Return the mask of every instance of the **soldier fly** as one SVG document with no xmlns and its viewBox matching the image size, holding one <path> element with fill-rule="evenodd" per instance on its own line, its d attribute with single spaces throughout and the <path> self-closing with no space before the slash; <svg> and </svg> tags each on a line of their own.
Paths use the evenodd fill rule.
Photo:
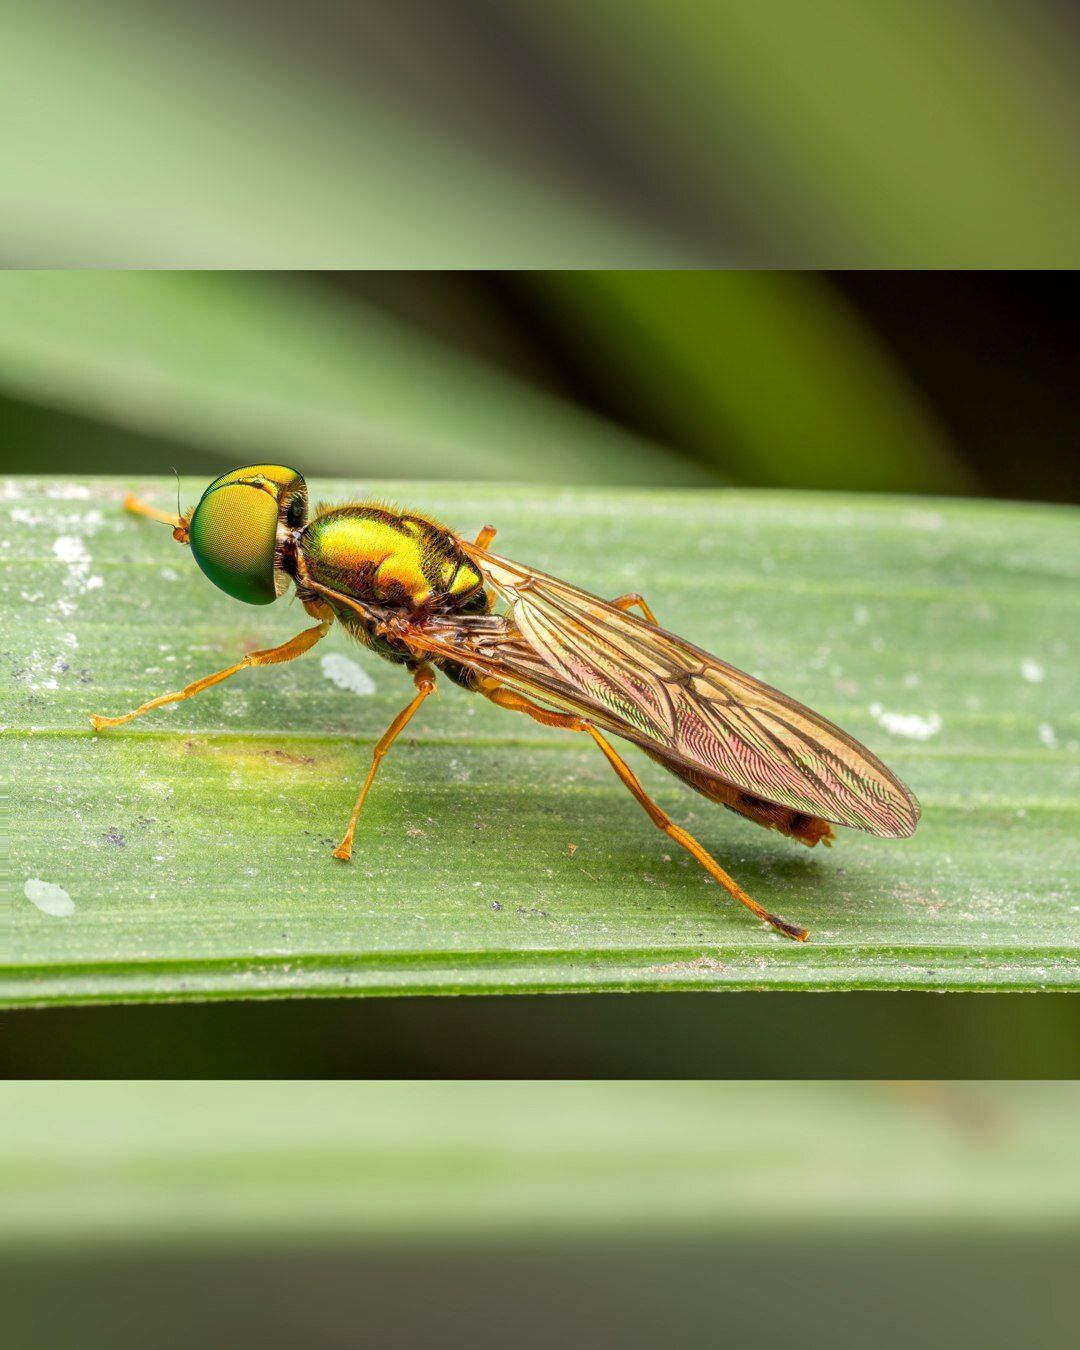
<svg viewBox="0 0 1080 1350">
<path fill-rule="evenodd" d="M 912 835 L 921 811 L 913 794 L 872 753 L 823 717 L 659 626 L 647 602 L 636 593 L 605 601 L 559 579 L 492 553 L 493 527 L 469 541 L 425 515 L 368 502 L 319 507 L 309 520 L 306 483 L 291 467 L 263 464 L 239 469 L 213 481 L 192 511 L 171 516 L 128 496 L 127 509 L 173 526 L 174 539 L 189 546 L 202 572 L 227 594 L 250 604 L 271 603 L 291 584 L 314 624 L 278 647 L 250 652 L 241 661 L 118 717 L 92 716 L 95 730 L 117 726 L 160 706 L 186 699 L 250 667 L 290 661 L 308 651 L 338 622 L 355 638 L 411 675 L 417 692 L 377 742 L 336 858 L 349 861 L 359 815 L 384 755 L 436 687 L 436 673 L 512 712 L 592 738 L 621 781 L 659 829 L 689 853 L 728 893 L 781 933 L 803 942 L 809 931 L 765 910 L 724 871 L 705 848 L 656 804 L 604 732 L 629 741 L 705 797 L 810 847 L 832 843 L 834 823 L 886 837 Z"/>
</svg>

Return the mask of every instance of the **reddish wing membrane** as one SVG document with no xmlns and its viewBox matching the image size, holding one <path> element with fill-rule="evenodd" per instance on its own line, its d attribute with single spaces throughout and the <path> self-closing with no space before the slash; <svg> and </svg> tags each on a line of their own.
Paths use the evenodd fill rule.
<svg viewBox="0 0 1080 1350">
<path fill-rule="evenodd" d="M 444 654 L 466 662 L 524 693 L 533 694 L 678 763 L 704 772 L 767 801 L 888 838 L 912 835 L 919 817 L 919 804 L 906 787 L 868 750 L 817 713 L 683 640 L 562 581 L 462 543 L 489 583 L 509 604 L 507 616 L 433 620 L 424 631 L 441 648 L 439 628 L 446 625 Z"/>
</svg>

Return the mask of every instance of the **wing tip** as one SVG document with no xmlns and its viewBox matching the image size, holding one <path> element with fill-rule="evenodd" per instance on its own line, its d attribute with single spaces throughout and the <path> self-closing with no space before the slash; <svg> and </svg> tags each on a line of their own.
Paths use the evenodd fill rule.
<svg viewBox="0 0 1080 1350">
<path fill-rule="evenodd" d="M 897 783 L 903 793 L 903 798 L 890 813 L 894 823 L 888 828 L 877 831 L 881 837 L 894 838 L 909 838 L 914 835 L 921 817 L 921 805 L 917 798 L 903 784 Z"/>
</svg>

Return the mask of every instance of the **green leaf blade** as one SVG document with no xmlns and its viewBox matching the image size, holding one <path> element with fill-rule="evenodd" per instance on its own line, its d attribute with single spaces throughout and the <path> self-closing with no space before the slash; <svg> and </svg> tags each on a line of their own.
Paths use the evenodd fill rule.
<svg viewBox="0 0 1080 1350">
<path fill-rule="evenodd" d="M 805 947 L 784 941 L 748 917 L 650 825 L 585 739 L 546 731 L 451 687 L 428 705 L 385 763 L 348 867 L 330 858 L 376 739 L 412 691 L 403 674 L 335 634 L 301 662 L 246 673 L 180 706 L 95 737 L 87 714 L 121 712 L 299 630 L 305 618 L 295 605 L 243 608 L 209 586 L 164 529 L 121 512 L 124 482 L 12 479 L 3 487 L 0 574 L 10 701 L 0 742 L 14 832 L 0 925 L 0 1000 L 8 1004 L 361 993 L 698 988 L 1075 988 L 1080 974 L 1075 844 L 1080 782 L 1070 629 L 1075 629 L 1080 552 L 1075 512 L 1063 508 L 769 492 L 614 492 L 439 484 L 380 484 L 378 493 L 426 509 L 463 533 L 495 523 L 504 552 L 602 593 L 642 590 L 664 624 L 823 711 L 877 751 L 921 797 L 925 817 L 912 841 L 881 841 L 845 829 L 832 850 L 809 851 L 706 803 L 631 750 L 632 762 L 663 807 L 698 836 L 759 902 L 813 930 Z M 46 914 L 24 894 L 31 879 L 63 887 L 75 905 L 69 916 Z M 342 657 L 371 679 L 370 694 L 338 687 L 321 658 Z M 314 482 L 312 495 L 347 499 L 359 485 Z M 157 479 L 137 486 L 164 505 L 175 487 Z"/>
</svg>

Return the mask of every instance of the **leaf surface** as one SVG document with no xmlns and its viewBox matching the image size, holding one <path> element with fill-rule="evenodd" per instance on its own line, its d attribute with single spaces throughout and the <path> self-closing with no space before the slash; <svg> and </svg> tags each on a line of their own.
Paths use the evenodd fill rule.
<svg viewBox="0 0 1080 1350">
<path fill-rule="evenodd" d="M 6 1004 L 356 993 L 704 988 L 1040 989 L 1076 987 L 1080 910 L 1076 895 L 1080 725 L 1075 706 L 1080 529 L 1071 509 L 1006 504 L 748 491 L 610 491 L 381 483 L 377 493 L 430 511 L 464 534 L 496 524 L 501 551 L 604 595 L 641 590 L 663 624 L 824 713 L 877 752 L 919 795 L 925 814 L 914 839 L 888 842 L 843 829 L 834 849 L 809 851 L 700 799 L 631 749 L 633 764 L 663 807 L 700 838 L 760 903 L 813 930 L 807 945 L 790 944 L 754 922 L 653 828 L 585 738 L 545 730 L 450 686 L 427 705 L 387 760 L 365 810 L 352 865 L 331 859 L 375 740 L 413 691 L 405 675 L 336 634 L 299 662 L 244 673 L 179 706 L 95 737 L 86 715 L 120 713 L 305 627 L 297 605 L 245 608 L 211 587 L 161 526 L 124 514 L 119 501 L 130 486 L 167 506 L 175 488 L 165 481 L 8 479 L 0 503 L 0 588 L 4 617 L 3 789 L 13 830 L 0 926 L 0 997 Z M 359 484 L 314 482 L 313 497 L 350 498 Z M 185 502 L 204 484 L 184 483 Z"/>
</svg>

